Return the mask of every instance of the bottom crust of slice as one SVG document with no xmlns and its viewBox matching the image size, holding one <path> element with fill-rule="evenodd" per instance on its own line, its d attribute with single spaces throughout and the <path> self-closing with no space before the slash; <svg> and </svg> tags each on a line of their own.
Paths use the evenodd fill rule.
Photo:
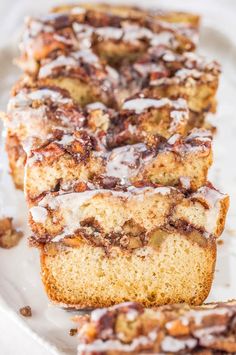
<svg viewBox="0 0 236 355">
<path fill-rule="evenodd" d="M 216 256 L 216 243 L 214 238 L 203 238 L 199 240 L 177 233 L 172 233 L 155 245 L 139 248 L 129 252 L 118 247 L 112 247 L 109 252 L 102 247 L 98 247 L 81 242 L 73 248 L 62 243 L 51 243 L 45 244 L 41 251 L 42 280 L 49 298 L 55 303 L 80 309 L 87 308 L 105 307 L 127 301 L 133 301 L 141 303 L 146 307 L 183 302 L 195 305 L 201 304 L 206 298 L 210 290 L 213 278 Z"/>
</svg>

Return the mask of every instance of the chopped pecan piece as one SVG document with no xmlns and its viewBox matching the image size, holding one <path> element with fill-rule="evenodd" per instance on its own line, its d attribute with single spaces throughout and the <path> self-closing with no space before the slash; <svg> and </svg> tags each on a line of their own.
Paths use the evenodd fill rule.
<svg viewBox="0 0 236 355">
<path fill-rule="evenodd" d="M 0 247 L 7 249 L 11 248 L 17 245 L 23 234 L 21 231 L 17 231 L 17 230 L 13 228 L 12 219 L 13 218 L 5 217 L 7 218 L 0 219 Z"/>
<path fill-rule="evenodd" d="M 32 311 L 30 306 L 26 306 L 21 308 L 20 307 L 19 311 L 22 316 L 27 317 L 31 317 L 32 315 Z"/>
</svg>

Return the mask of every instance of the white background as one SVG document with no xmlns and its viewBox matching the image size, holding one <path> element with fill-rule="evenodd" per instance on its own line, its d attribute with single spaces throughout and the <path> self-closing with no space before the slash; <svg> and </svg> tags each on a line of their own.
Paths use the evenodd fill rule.
<svg viewBox="0 0 236 355">
<path fill-rule="evenodd" d="M 196 11 L 201 14 L 205 14 L 205 19 L 210 22 L 218 23 L 219 28 L 224 28 L 224 32 L 227 32 L 232 41 L 235 41 L 236 25 L 236 1 L 232 0 L 197 0 L 179 1 L 175 0 L 171 1 L 166 0 L 152 1 L 146 0 L 142 3 L 146 5 L 170 7 L 185 10 L 191 10 Z M 0 0 L 0 21 L 1 25 L 0 36 L 0 47 L 15 41 L 19 34 L 22 24 L 23 19 L 25 15 L 42 13 L 52 6 L 62 2 L 63 1 L 43 0 Z M 0 354 L 3 355 L 47 355 L 51 353 L 46 347 L 31 338 L 24 329 L 15 323 L 14 317 L 3 311 L 0 315 Z M 226 184 L 223 189 L 228 192 L 228 187 Z M 141 5 L 141 2 L 133 1 L 137 5 Z M 14 262 L 14 260 L 10 260 L 10 252 L 9 254 L 9 262 Z M 1 74 L 1 61 L 0 63 L 0 76 Z M 225 52 L 225 57 L 229 54 Z M 232 119 L 236 120 L 236 117 L 232 117 Z M 6 249 L 5 253 L 9 253 Z M 232 298 L 236 296 L 232 294 Z M 64 3 L 69 1 L 64 0 Z M 118 1 L 116 3 L 122 3 Z M 231 158 L 233 158 L 231 153 Z"/>
</svg>

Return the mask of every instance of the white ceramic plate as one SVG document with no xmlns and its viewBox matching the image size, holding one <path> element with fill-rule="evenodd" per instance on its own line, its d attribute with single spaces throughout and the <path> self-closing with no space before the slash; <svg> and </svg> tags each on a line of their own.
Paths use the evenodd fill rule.
<svg viewBox="0 0 236 355">
<path fill-rule="evenodd" d="M 76 337 L 69 337 L 68 330 L 74 326 L 70 319 L 73 313 L 60 309 L 50 305 L 44 292 L 40 277 L 38 254 L 37 250 L 31 249 L 27 246 L 26 238 L 29 234 L 27 227 L 27 213 L 23 193 L 15 190 L 7 171 L 8 170 L 6 157 L 3 158 L 1 151 L 1 158 L 0 167 L 1 171 L 0 186 L 0 214 L 14 217 L 15 225 L 24 231 L 25 237 L 18 246 L 10 250 L 0 250 L 0 309 L 6 312 L 26 330 L 28 334 L 42 344 L 46 345 L 49 352 L 56 354 L 76 354 Z M 236 279 L 234 275 L 236 268 L 236 165 L 235 159 L 236 151 L 236 115 L 235 111 L 236 91 L 236 73 L 235 69 L 236 57 L 236 47 L 228 33 L 227 29 L 211 21 L 206 21 L 202 30 L 200 51 L 210 58 L 215 58 L 221 62 L 223 67 L 223 73 L 219 91 L 219 107 L 217 115 L 210 120 L 219 129 L 214 144 L 214 154 L 215 158 L 213 167 L 210 172 L 209 179 L 222 191 L 229 193 L 231 202 L 226 228 L 223 236 L 224 244 L 218 247 L 218 258 L 214 283 L 208 301 L 224 300 L 236 298 Z M 10 87 L 14 82 L 19 74 L 10 62 L 15 55 L 16 45 L 3 47 L 0 53 L 0 82 L 1 96 L 0 101 L 1 109 L 5 108 Z M 30 305 L 33 311 L 33 316 L 27 319 L 20 316 L 18 310 L 24 305 Z"/>
</svg>

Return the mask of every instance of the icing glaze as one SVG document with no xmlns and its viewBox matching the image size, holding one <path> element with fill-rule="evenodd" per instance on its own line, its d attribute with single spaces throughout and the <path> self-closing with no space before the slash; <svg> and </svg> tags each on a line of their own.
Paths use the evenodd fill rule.
<svg viewBox="0 0 236 355">
<path fill-rule="evenodd" d="M 154 337 L 157 336 L 156 333 L 152 332 L 146 336 L 141 336 L 136 338 L 129 344 L 122 343 L 121 341 L 117 340 L 111 340 L 103 341 L 99 339 L 95 340 L 93 343 L 89 344 L 79 344 L 77 350 L 78 350 L 78 354 L 83 351 L 96 351 L 100 352 L 104 351 L 109 350 L 128 351 L 126 352 L 134 351 L 138 346 L 143 345 L 143 346 L 147 345 L 152 342 L 153 342 Z"/>
<path fill-rule="evenodd" d="M 107 159 L 106 171 L 106 175 L 116 177 L 121 179 L 124 183 L 131 177 L 138 172 L 140 168 L 140 164 L 144 165 L 149 160 L 153 158 L 153 154 L 151 154 L 145 158 L 140 161 L 141 153 L 147 151 L 147 148 L 145 144 L 140 143 L 135 145 L 130 145 L 114 149 L 108 156 Z"/>
<path fill-rule="evenodd" d="M 30 212 L 34 221 L 37 223 L 44 224 L 46 221 L 48 214 L 47 210 L 44 208 L 39 206 L 35 206 L 30 209 Z"/>
<path fill-rule="evenodd" d="M 62 55 L 58 57 L 54 60 L 49 62 L 49 63 L 42 65 L 41 66 L 38 74 L 39 78 L 43 78 L 52 75 L 53 71 L 53 69 L 61 67 L 68 67 L 66 68 L 75 67 L 79 67 L 79 60 L 83 60 L 87 63 L 94 65 L 99 65 L 98 57 L 91 51 L 87 49 L 84 49 L 79 51 L 70 53 L 70 56 L 66 56 Z"/>
<path fill-rule="evenodd" d="M 138 114 L 139 114 L 150 108 L 159 108 L 167 105 L 172 107 L 176 109 L 186 109 L 187 111 L 187 103 L 184 99 L 170 100 L 167 98 L 158 99 L 142 98 L 138 98 L 136 99 L 128 100 L 123 104 L 122 108 L 128 110 L 133 110 Z"/>
<path fill-rule="evenodd" d="M 161 343 L 162 350 L 166 352 L 174 352 L 174 353 L 178 352 L 182 350 L 190 350 L 194 348 L 197 344 L 197 339 L 190 338 L 188 339 L 179 339 L 169 336 L 165 336 L 165 337 Z"/>
<path fill-rule="evenodd" d="M 26 92 L 21 91 L 15 96 L 9 100 L 8 108 L 8 112 L 18 107 L 27 107 L 32 104 L 33 101 L 38 100 L 42 101 L 46 99 L 49 99 L 54 102 L 60 104 L 65 104 L 72 103 L 72 100 L 69 98 L 63 97 L 60 92 L 54 90 L 46 89 L 39 89 L 41 90 L 37 90 L 26 93 Z"/>
</svg>

